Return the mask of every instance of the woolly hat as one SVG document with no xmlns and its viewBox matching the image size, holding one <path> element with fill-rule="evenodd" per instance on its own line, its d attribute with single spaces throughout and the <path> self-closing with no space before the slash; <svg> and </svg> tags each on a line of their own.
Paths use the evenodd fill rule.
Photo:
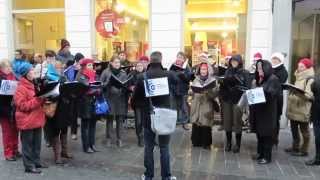
<svg viewBox="0 0 320 180">
<path fill-rule="evenodd" d="M 86 66 L 86 65 L 91 63 L 92 65 L 94 62 L 94 60 L 89 58 L 84 58 L 80 60 L 80 65 L 82 66 Z"/>
<path fill-rule="evenodd" d="M 254 61 L 257 61 L 262 59 L 262 54 L 259 52 L 258 52 L 254 54 Z"/>
<path fill-rule="evenodd" d="M 23 62 L 17 67 L 16 72 L 17 73 L 22 76 L 23 76 L 27 75 L 32 68 L 33 68 L 32 64 L 31 64 L 28 62 Z"/>
<path fill-rule="evenodd" d="M 233 61 L 237 61 L 239 64 L 240 65 L 244 64 L 243 63 L 242 56 L 240 54 L 236 54 L 235 56 L 234 54 L 230 60 L 230 62 Z"/>
<path fill-rule="evenodd" d="M 313 60 L 312 60 L 308 58 L 303 58 L 299 60 L 299 64 L 300 63 L 304 64 L 307 69 L 311 68 L 312 66 L 313 68 L 314 63 L 313 65 Z"/>
<path fill-rule="evenodd" d="M 61 42 L 61 49 L 60 50 L 64 49 L 65 47 L 70 46 L 70 44 L 68 40 L 64 39 L 62 39 Z"/>
<path fill-rule="evenodd" d="M 149 58 L 146 56 L 141 56 L 139 59 L 140 62 L 149 62 Z"/>
<path fill-rule="evenodd" d="M 275 52 L 277 53 L 273 53 L 271 57 L 271 59 L 276 58 L 280 60 L 282 64 L 285 58 L 283 54 L 279 52 Z"/>
</svg>

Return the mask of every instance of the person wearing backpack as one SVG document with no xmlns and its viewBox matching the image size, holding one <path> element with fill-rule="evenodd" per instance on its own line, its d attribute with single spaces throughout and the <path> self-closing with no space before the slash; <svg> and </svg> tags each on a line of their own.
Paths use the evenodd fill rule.
<svg viewBox="0 0 320 180">
<path fill-rule="evenodd" d="M 297 69 L 295 73 L 295 81 L 294 85 L 298 88 L 305 92 L 303 93 L 292 91 L 289 92 L 287 110 L 286 115 L 290 122 L 292 137 L 292 146 L 284 150 L 288 153 L 294 156 L 308 156 L 308 151 L 310 140 L 310 132 L 309 128 L 310 118 L 310 111 L 312 103 L 313 97 L 313 93 L 311 90 L 311 85 L 314 81 L 313 76 L 314 78 L 313 60 L 306 58 L 304 58 L 299 61 Z M 301 142 L 300 136 L 302 136 L 303 141 L 301 146 L 300 144 Z"/>
<path fill-rule="evenodd" d="M 169 72 L 163 68 L 162 63 L 162 55 L 160 51 L 156 51 L 151 54 L 150 59 L 150 63 L 145 74 L 140 76 L 139 75 L 137 82 L 136 87 L 133 93 L 133 98 L 143 101 L 145 105 L 143 112 L 145 114 L 143 122 L 144 122 L 144 160 L 145 172 L 140 179 L 145 180 L 152 180 L 154 177 L 154 149 L 156 145 L 155 140 L 157 135 L 152 131 L 151 126 L 151 116 L 150 118 L 151 105 L 149 100 L 146 96 L 144 84 L 145 75 L 148 79 L 163 78 L 168 78 L 169 92 L 172 92 L 170 88 L 174 82 L 175 84 L 174 75 Z M 158 135 L 158 145 L 160 148 L 160 156 L 161 172 L 162 180 L 175 180 L 177 177 L 172 176 L 171 172 L 170 163 L 170 153 L 169 149 L 170 139 L 170 135 Z M 153 106 L 160 108 L 171 108 L 170 98 L 170 94 L 166 95 L 153 97 L 151 99 Z"/>
</svg>

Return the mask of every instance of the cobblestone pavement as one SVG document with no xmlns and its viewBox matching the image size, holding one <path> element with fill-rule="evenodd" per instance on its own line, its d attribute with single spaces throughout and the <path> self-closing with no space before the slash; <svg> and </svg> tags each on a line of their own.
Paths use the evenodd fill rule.
<svg viewBox="0 0 320 180">
<path fill-rule="evenodd" d="M 255 153 L 256 141 L 254 134 L 244 134 L 242 149 L 240 154 L 226 153 L 223 150 L 223 132 L 213 131 L 213 149 L 210 151 L 199 148 L 192 148 L 190 140 L 190 132 L 178 128 L 171 141 L 172 163 L 173 174 L 180 180 L 233 180 L 237 179 L 244 180 L 254 179 L 265 180 L 270 179 L 299 180 L 320 179 L 320 167 L 307 167 L 303 164 L 306 158 L 291 157 L 282 151 L 290 144 L 290 133 L 286 130 L 282 130 L 281 135 L 281 142 L 278 150 L 274 151 L 273 162 L 269 165 L 257 165 L 251 157 Z M 115 147 L 107 148 L 104 141 L 105 125 L 99 122 L 97 136 L 97 147 L 102 151 L 91 155 L 81 153 L 81 146 L 79 138 L 77 141 L 69 140 L 75 158 L 64 166 L 55 166 L 53 163 L 52 150 L 46 147 L 43 147 L 41 156 L 43 161 L 49 164 L 49 169 L 43 170 L 42 175 L 28 175 L 23 172 L 22 160 L 13 163 L 0 160 L 0 180 L 86 180 L 138 180 L 144 170 L 143 163 L 143 149 L 136 146 L 135 130 L 125 130 L 124 147 L 119 149 Z M 155 154 L 156 166 L 156 175 L 158 178 L 160 173 L 159 162 L 159 151 L 157 148 Z M 2 145 L 0 142 L 0 152 L 2 158 Z M 313 144 L 312 142 L 311 155 L 313 155 Z"/>
</svg>

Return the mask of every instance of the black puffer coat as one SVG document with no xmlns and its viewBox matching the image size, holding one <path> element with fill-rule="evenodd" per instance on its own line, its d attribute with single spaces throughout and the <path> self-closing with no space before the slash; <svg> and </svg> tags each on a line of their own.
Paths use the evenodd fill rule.
<svg viewBox="0 0 320 180">
<path fill-rule="evenodd" d="M 314 99 L 314 100 L 312 104 L 311 111 L 311 121 L 314 122 L 320 122 L 320 80 L 319 76 L 315 78 L 313 83 L 311 87 L 312 93 L 313 91 Z"/>
<path fill-rule="evenodd" d="M 13 120 L 14 118 L 14 111 L 13 100 L 13 96 L 1 95 L 0 96 L 0 119 L 4 117 L 10 120 Z M 15 78 L 13 74 L 7 75 L 3 73 L 0 70 L 0 86 L 2 82 L 2 80 L 14 80 Z"/>
<path fill-rule="evenodd" d="M 250 88 L 250 79 L 249 72 L 243 68 L 243 63 L 242 59 L 240 55 L 236 55 L 238 56 L 232 57 L 232 59 L 237 58 L 238 63 L 239 61 L 239 65 L 236 69 L 231 66 L 231 61 L 230 59 L 230 64 L 225 74 L 224 79 L 221 83 L 220 90 L 220 97 L 221 95 L 223 101 L 228 103 L 237 104 L 242 96 L 243 92 L 239 87 L 244 88 Z"/>
<path fill-rule="evenodd" d="M 284 65 L 283 64 L 281 65 L 280 66 L 273 69 L 274 73 L 274 74 L 279 80 L 281 84 L 287 83 L 286 82 L 288 78 L 288 73 Z M 277 114 L 278 112 L 278 116 L 279 118 L 282 114 L 283 108 L 283 91 L 281 91 L 278 101 L 278 109 Z"/>
<path fill-rule="evenodd" d="M 279 79 L 273 74 L 273 70 L 271 64 L 267 61 L 261 60 L 256 63 L 262 63 L 262 67 L 264 72 L 264 80 L 259 84 L 259 75 L 256 69 L 256 87 L 263 87 L 264 93 L 265 93 L 266 103 L 263 103 L 250 106 L 250 121 L 256 133 L 262 136 L 272 136 L 277 126 L 277 122 L 278 118 L 276 113 L 278 109 L 278 105 L 277 102 L 281 92 L 281 85 Z"/>
<path fill-rule="evenodd" d="M 167 77 L 169 82 L 169 89 L 175 82 L 174 77 L 175 76 L 163 68 L 161 64 L 157 63 L 153 63 L 149 65 L 149 66 L 146 73 L 149 80 L 150 79 L 166 77 Z M 144 80 L 143 74 L 141 74 L 138 78 L 137 82 L 136 87 L 133 93 L 133 97 L 132 97 L 134 101 L 139 101 L 144 102 L 145 105 L 143 109 L 145 114 L 149 114 L 150 112 L 150 105 L 149 100 L 145 97 Z M 156 107 L 171 108 L 170 97 L 170 95 L 166 95 L 162 96 L 152 97 L 152 101 L 154 106 Z M 143 120 L 144 124 L 144 127 L 150 129 L 151 125 L 150 116 L 147 116 L 148 119 Z M 169 92 L 172 92 L 171 88 Z"/>
</svg>

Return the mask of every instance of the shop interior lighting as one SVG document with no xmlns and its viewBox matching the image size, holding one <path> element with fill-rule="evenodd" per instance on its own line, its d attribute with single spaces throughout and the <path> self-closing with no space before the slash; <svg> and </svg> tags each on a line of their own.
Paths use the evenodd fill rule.
<svg viewBox="0 0 320 180">
<path fill-rule="evenodd" d="M 116 3 L 115 9 L 118 13 L 122 13 L 125 9 L 125 6 L 122 4 L 118 3 L 117 5 Z"/>
<path fill-rule="evenodd" d="M 236 18 L 237 16 L 237 14 L 235 13 L 220 13 L 218 14 L 191 14 L 187 15 L 187 18 L 190 19 L 196 19 L 211 18 Z"/>
<path fill-rule="evenodd" d="M 131 22 L 131 18 L 127 16 L 124 18 L 125 22 L 126 23 L 130 23 Z"/>
<path fill-rule="evenodd" d="M 135 20 L 133 20 L 132 23 L 132 25 L 136 26 L 137 25 L 137 21 Z"/>
<path fill-rule="evenodd" d="M 224 38 L 226 38 L 228 35 L 228 33 L 226 32 L 224 32 L 220 35 Z"/>
</svg>

